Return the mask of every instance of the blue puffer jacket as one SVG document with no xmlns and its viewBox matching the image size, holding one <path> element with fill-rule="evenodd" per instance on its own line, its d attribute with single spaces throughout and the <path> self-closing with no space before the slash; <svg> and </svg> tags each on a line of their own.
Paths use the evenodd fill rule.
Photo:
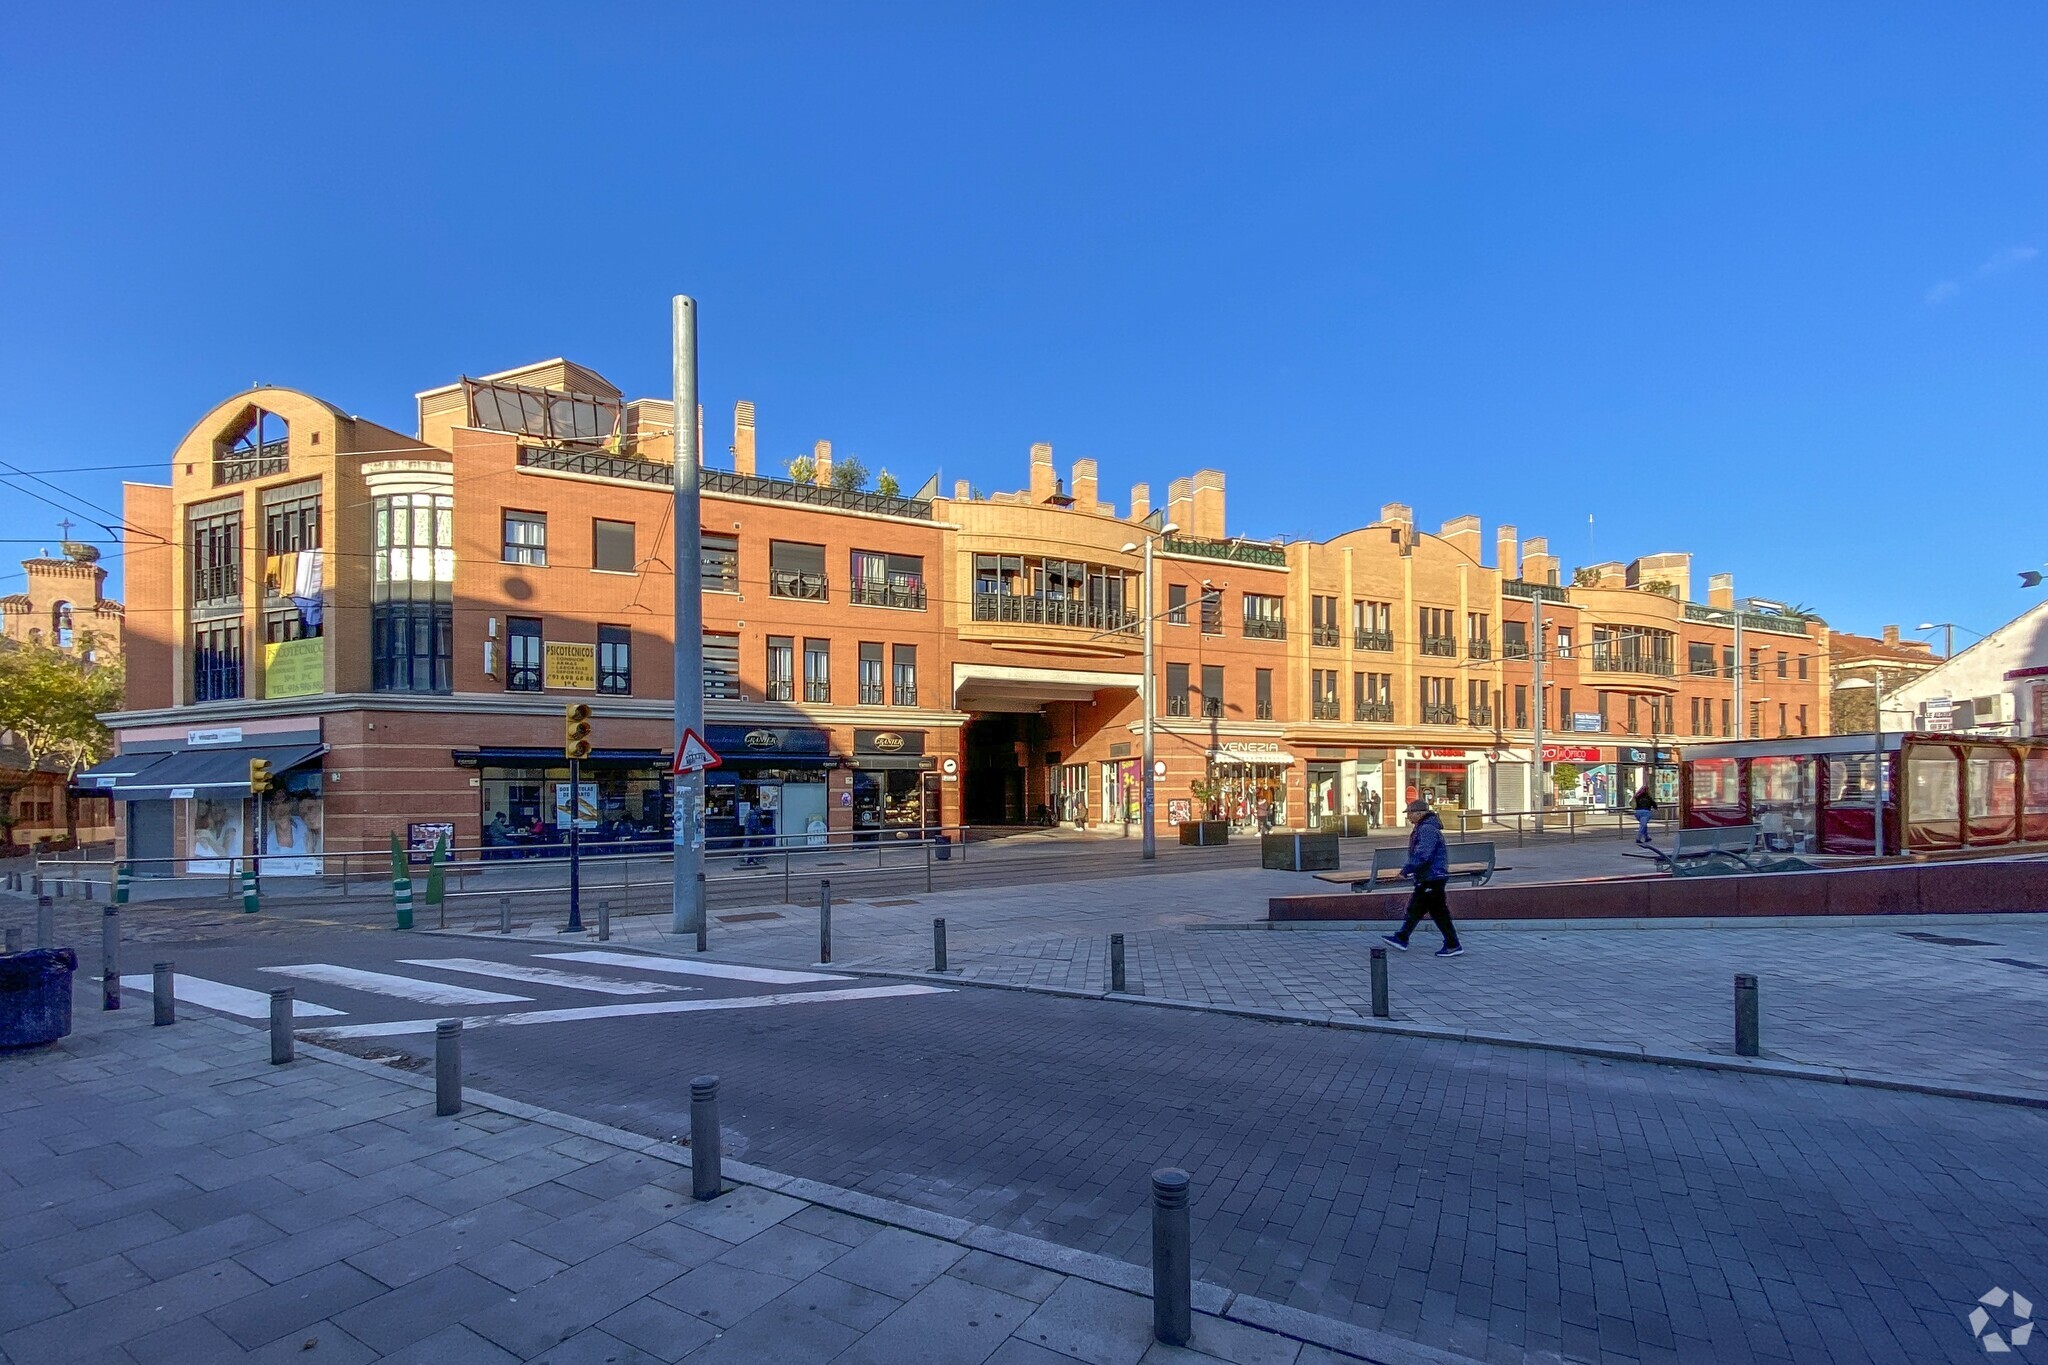
<svg viewBox="0 0 2048 1365">
<path fill-rule="evenodd" d="M 1448 879 L 1449 867 L 1447 848 L 1438 816 L 1432 810 L 1412 829 L 1408 849 L 1408 859 L 1402 870 L 1402 876 L 1414 875 L 1418 882 L 1444 881 Z"/>
</svg>

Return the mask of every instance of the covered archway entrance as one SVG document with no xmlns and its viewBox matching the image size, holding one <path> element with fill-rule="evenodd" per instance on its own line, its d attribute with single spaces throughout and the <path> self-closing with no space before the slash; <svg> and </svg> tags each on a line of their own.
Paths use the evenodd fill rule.
<svg viewBox="0 0 2048 1365">
<path fill-rule="evenodd" d="M 1064 670 L 995 664 L 954 664 L 953 673 L 954 708 L 970 715 L 963 733 L 962 812 L 969 824 L 1031 824 L 1076 819 L 1073 803 L 1083 798 L 1065 770 L 1084 741 L 1106 727 L 1128 723 L 1140 681 L 1135 674 L 1097 670 Z"/>
</svg>

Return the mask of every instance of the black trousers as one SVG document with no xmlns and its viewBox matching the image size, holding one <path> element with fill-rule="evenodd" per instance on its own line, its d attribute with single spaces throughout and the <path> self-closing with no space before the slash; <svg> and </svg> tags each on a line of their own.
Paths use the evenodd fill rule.
<svg viewBox="0 0 2048 1365">
<path fill-rule="evenodd" d="M 1446 894 L 1447 882 L 1443 881 L 1418 882 L 1409 902 L 1404 923 L 1396 936 L 1405 944 L 1425 916 L 1432 920 L 1442 936 L 1446 947 L 1458 947 L 1459 942 L 1448 908 Z"/>
</svg>

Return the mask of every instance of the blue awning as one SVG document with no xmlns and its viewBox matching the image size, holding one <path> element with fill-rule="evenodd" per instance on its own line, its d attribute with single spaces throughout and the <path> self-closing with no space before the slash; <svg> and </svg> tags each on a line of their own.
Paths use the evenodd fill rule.
<svg viewBox="0 0 2048 1365">
<path fill-rule="evenodd" d="M 235 746 L 137 754 L 111 759 L 82 772 L 73 782 L 76 789 L 127 800 L 162 800 L 176 792 L 218 797 L 249 794 L 248 765 L 251 759 L 266 758 L 277 776 L 320 757 L 327 751 L 324 744 L 280 746 Z"/>
</svg>

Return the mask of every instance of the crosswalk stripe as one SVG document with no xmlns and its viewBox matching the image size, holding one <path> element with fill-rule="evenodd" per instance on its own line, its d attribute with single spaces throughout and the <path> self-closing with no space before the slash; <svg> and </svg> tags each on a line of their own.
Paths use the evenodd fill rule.
<svg viewBox="0 0 2048 1365">
<path fill-rule="evenodd" d="M 269 998 L 267 993 L 174 972 L 173 985 L 176 1000 L 182 1004 L 191 1004 L 248 1019 L 267 1019 L 269 1015 Z M 293 1018 L 342 1016 L 347 1012 L 296 999 L 293 1003 Z M 125 989 L 153 995 L 153 974 L 124 975 L 120 982 Z"/>
<path fill-rule="evenodd" d="M 756 996 L 620 1004 L 466 1017 L 464 1027 L 474 1029 L 704 1011 L 748 1009 L 911 997 L 950 992 L 950 988 L 919 985 L 898 985 Z M 345 1026 L 334 1026 L 305 1031 L 310 1039 L 338 1039 L 432 1034 L 438 1020 L 424 1019 Z"/>
<path fill-rule="evenodd" d="M 556 970 L 550 968 L 469 958 L 403 959 L 403 964 L 478 975 L 574 990 L 622 996 L 664 994 L 702 989 L 668 982 L 620 979 Z"/>
<path fill-rule="evenodd" d="M 847 976 L 824 973 L 749 967 L 721 963 L 600 951 L 538 954 L 544 958 L 632 968 L 640 970 L 782 985 L 851 980 Z"/>
<path fill-rule="evenodd" d="M 435 1005 L 479 1005 L 530 1002 L 533 997 L 485 991 L 322 963 L 261 967 L 263 972 L 296 977 L 354 990 Z"/>
</svg>

